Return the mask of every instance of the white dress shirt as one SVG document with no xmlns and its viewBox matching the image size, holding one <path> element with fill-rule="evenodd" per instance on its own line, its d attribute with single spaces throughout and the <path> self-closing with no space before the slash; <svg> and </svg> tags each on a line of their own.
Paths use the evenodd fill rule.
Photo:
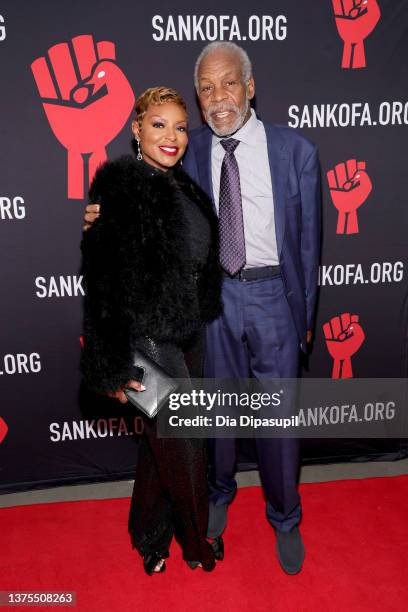
<svg viewBox="0 0 408 612">
<path fill-rule="evenodd" d="M 255 112 L 251 108 L 251 118 L 231 137 L 240 141 L 234 153 L 239 167 L 245 237 L 246 259 L 245 268 L 275 265 L 279 263 L 277 250 L 274 215 L 274 206 L 266 136 L 265 130 L 262 122 L 257 119 Z M 218 214 L 221 168 L 225 152 L 221 144 L 221 138 L 213 134 L 212 142 L 211 167 L 212 171 L 212 184 L 215 204 Z"/>
</svg>

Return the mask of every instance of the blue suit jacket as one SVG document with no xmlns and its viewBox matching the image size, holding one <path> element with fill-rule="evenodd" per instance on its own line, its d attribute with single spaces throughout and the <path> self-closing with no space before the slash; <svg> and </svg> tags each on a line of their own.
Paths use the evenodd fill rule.
<svg viewBox="0 0 408 612">
<path fill-rule="evenodd" d="M 317 147 L 290 128 L 264 123 L 266 132 L 273 193 L 276 236 L 280 267 L 287 297 L 299 337 L 301 349 L 306 351 L 306 331 L 313 328 L 315 304 L 316 300 L 321 227 L 320 172 Z M 206 125 L 190 132 L 188 149 L 183 161 L 183 167 L 196 182 L 213 198 L 211 171 L 211 151 L 212 133 Z"/>
</svg>

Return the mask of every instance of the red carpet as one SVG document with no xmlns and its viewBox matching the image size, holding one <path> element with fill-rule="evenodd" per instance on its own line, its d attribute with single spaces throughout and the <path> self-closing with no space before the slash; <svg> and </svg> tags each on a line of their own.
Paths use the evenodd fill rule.
<svg viewBox="0 0 408 612">
<path fill-rule="evenodd" d="M 1 554 L 0 569 L 0 590 L 45 591 L 73 590 L 77 592 L 77 609 L 81 612 L 148 611 L 219 611 L 225 612 L 274 610 L 295 612 L 368 611 L 400 611 L 408 608 L 408 476 L 302 485 L 301 489 L 304 512 L 302 531 L 306 547 L 306 558 L 303 572 L 296 576 L 287 576 L 281 571 L 274 553 L 275 537 L 265 518 L 262 494 L 259 488 L 242 488 L 230 510 L 228 527 L 225 534 L 226 558 L 211 574 L 191 570 L 182 562 L 178 546 L 174 543 L 166 573 L 149 578 L 144 574 L 139 556 L 131 550 L 126 529 L 129 499 L 59 503 L 4 509 L 0 511 Z M 27 606 L 19 610 L 34 610 Z"/>
</svg>

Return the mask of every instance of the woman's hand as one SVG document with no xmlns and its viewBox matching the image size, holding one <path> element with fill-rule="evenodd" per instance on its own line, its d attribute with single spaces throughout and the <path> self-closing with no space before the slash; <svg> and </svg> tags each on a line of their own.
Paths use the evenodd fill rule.
<svg viewBox="0 0 408 612">
<path fill-rule="evenodd" d="M 124 404 L 128 402 L 128 400 L 125 394 L 123 388 L 115 392 L 108 392 L 107 395 L 112 398 L 117 399 L 119 402 Z M 144 391 L 146 388 L 141 383 L 134 380 L 130 380 L 125 386 L 127 388 L 131 388 L 137 391 Z"/>
</svg>

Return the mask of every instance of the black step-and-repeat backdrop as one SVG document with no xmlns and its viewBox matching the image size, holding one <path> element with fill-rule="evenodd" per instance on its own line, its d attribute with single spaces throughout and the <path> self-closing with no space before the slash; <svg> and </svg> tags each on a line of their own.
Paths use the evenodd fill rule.
<svg viewBox="0 0 408 612">
<path fill-rule="evenodd" d="M 305 365 L 306 377 L 398 377 L 406 375 L 407 315 L 408 168 L 407 137 L 408 114 L 407 61 L 408 4 L 406 0 L 259 0 L 250 7 L 245 2 L 180 0 L 174 12 L 164 0 L 151 3 L 138 0 L 71 2 L 4 0 L 0 5 L 1 110 L 0 263 L 2 298 L 0 302 L 0 484 L 2 492 L 64 483 L 132 477 L 135 465 L 140 422 L 131 411 L 104 398 L 94 398 L 81 389 L 78 367 L 80 350 L 82 280 L 79 272 L 82 219 L 89 181 L 100 161 L 130 151 L 130 118 L 134 97 L 149 86 L 167 84 L 180 90 L 187 100 L 192 128 L 201 122 L 191 79 L 196 56 L 207 42 L 219 39 L 241 43 L 252 58 L 256 83 L 256 109 L 261 119 L 293 127 L 318 144 L 321 158 L 324 226 L 318 314 L 313 352 Z M 315 440 L 304 445 L 304 462 L 407 456 L 406 442 L 395 440 Z"/>
</svg>

